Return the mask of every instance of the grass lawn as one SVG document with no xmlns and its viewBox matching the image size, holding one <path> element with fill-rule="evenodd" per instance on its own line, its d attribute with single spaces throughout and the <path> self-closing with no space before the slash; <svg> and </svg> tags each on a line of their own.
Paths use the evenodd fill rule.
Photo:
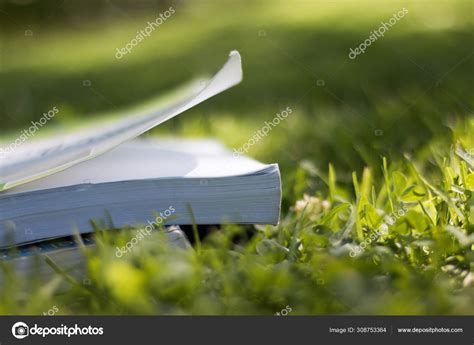
<svg viewBox="0 0 474 345">
<path fill-rule="evenodd" d="M 194 251 L 178 251 L 161 244 L 159 234 L 126 257 L 116 259 L 114 250 L 133 236 L 134 230 L 97 231 L 98 248 L 87 252 L 88 274 L 82 282 L 60 273 L 46 285 L 34 277 L 23 280 L 2 263 L 7 283 L 0 291 L 0 314 L 41 314 L 57 305 L 60 314 L 276 314 L 289 306 L 292 314 L 474 314 L 474 101 L 472 94 L 474 63 L 473 3 L 467 0 L 417 1 L 267 1 L 207 1 L 170 3 L 177 12 L 121 60 L 115 58 L 116 48 L 122 47 L 169 6 L 148 5 L 145 10 L 129 11 L 109 3 L 98 18 L 61 15 L 68 5 L 49 12 L 20 13 L 0 11 L 0 101 L 1 139 L 11 138 L 55 105 L 61 110 L 46 130 L 59 130 L 81 124 L 105 113 L 141 104 L 201 73 L 213 73 L 226 59 L 228 52 L 237 48 L 243 57 L 244 82 L 146 134 L 153 136 L 215 137 L 231 148 L 239 147 L 279 112 L 290 106 L 294 112 L 247 153 L 261 161 L 279 163 L 282 172 L 283 198 L 281 221 L 278 226 L 225 226 L 194 242 Z M 355 59 L 349 59 L 349 52 L 403 7 L 409 12 Z"/>
</svg>

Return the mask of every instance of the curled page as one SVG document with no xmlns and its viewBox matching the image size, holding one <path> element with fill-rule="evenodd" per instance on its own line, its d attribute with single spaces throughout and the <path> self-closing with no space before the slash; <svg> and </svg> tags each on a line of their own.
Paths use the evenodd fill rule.
<svg viewBox="0 0 474 345">
<path fill-rule="evenodd" d="M 158 106 L 123 116 L 115 121 L 104 126 L 95 126 L 84 131 L 79 131 L 69 134 L 64 138 L 57 138 L 39 143 L 24 143 L 12 151 L 4 147 L 0 156 L 0 191 L 5 190 L 68 168 L 74 165 L 102 154 L 127 141 L 136 137 L 158 125 L 183 112 L 223 91 L 239 83 L 242 79 L 241 57 L 237 51 L 232 51 L 223 67 L 210 80 L 203 80 L 190 84 Z"/>
</svg>

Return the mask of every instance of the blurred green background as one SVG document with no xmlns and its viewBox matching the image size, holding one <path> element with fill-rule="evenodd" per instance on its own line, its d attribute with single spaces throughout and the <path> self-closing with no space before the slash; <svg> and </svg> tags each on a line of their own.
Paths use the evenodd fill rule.
<svg viewBox="0 0 474 345">
<path fill-rule="evenodd" d="M 266 162 L 279 162 L 282 172 L 284 196 L 282 222 L 278 229 L 264 228 L 244 247 L 233 248 L 234 238 L 211 240 L 203 256 L 181 258 L 189 270 L 184 281 L 178 276 L 170 277 L 173 290 L 156 292 L 153 307 L 130 304 L 129 297 L 146 285 L 160 290 L 166 280 L 148 279 L 143 264 L 111 262 L 110 284 L 136 284 L 125 296 L 104 288 L 97 258 L 90 263 L 93 284 L 101 291 L 106 290 L 125 311 L 79 291 L 65 296 L 69 303 L 63 312 L 197 313 L 275 313 L 289 304 L 296 313 L 472 313 L 473 289 L 471 284 L 473 265 L 471 245 L 449 246 L 453 239 L 444 233 L 446 224 L 457 225 L 465 236 L 472 234 L 473 205 L 468 183 L 458 175 L 473 173 L 454 159 L 451 166 L 441 158 L 449 156 L 450 145 L 461 142 L 466 149 L 472 148 L 474 59 L 473 2 L 469 0 L 413 1 L 245 1 L 47 0 L 0 0 L 0 118 L 2 138 L 12 137 L 55 105 L 61 112 L 48 125 L 48 131 L 61 130 L 152 99 L 199 75 L 215 73 L 233 48 L 241 52 L 245 79 L 241 84 L 156 128 L 146 135 L 218 138 L 231 148 L 240 146 L 277 113 L 289 106 L 295 111 L 263 140 L 254 145 L 247 154 Z M 334 233 L 346 231 L 349 216 L 345 207 L 350 203 L 358 210 L 364 203 L 353 184 L 353 171 L 363 178 L 361 196 L 374 184 L 377 194 L 372 203 L 379 213 L 389 212 L 390 189 L 396 204 L 412 191 L 415 181 L 426 189 L 421 200 L 434 208 L 430 217 L 420 205 L 401 230 L 379 244 L 392 254 L 380 261 L 379 249 L 368 250 L 364 260 L 355 262 L 347 256 L 340 258 L 329 244 Z M 452 195 L 469 221 L 457 219 L 445 194 L 432 191 L 410 166 L 406 167 L 404 155 L 412 157 L 438 188 L 452 194 L 451 183 L 463 185 L 464 196 Z M 176 12 L 121 60 L 115 58 L 116 49 L 124 46 L 143 28 L 172 5 Z M 354 61 L 347 55 L 381 25 L 405 7 L 409 12 Z M 324 209 L 312 198 L 315 207 L 305 219 L 293 205 L 306 194 L 330 200 L 333 211 Z M 2 312 L 37 312 L 53 301 L 40 305 L 27 298 L 29 309 L 9 304 Z M 374 227 L 366 209 L 360 209 L 361 231 L 367 236 Z M 434 257 L 425 258 L 417 245 L 424 239 L 438 249 Z M 391 163 L 390 175 L 382 176 L 382 156 Z M 454 265 L 455 279 L 436 276 Z M 327 169 L 330 162 L 337 173 L 337 188 Z M 172 272 L 171 263 L 160 254 L 158 262 Z M 279 264 L 279 271 L 271 273 L 260 266 Z M 200 279 L 209 279 L 211 286 L 197 290 Z M 212 274 L 205 278 L 203 266 L 212 267 Z M 347 241 L 361 241 L 358 235 L 348 235 Z M 254 253 L 264 256 L 270 251 L 270 258 L 253 258 Z M 3 294 L 5 304 L 14 287 Z M 80 306 L 70 307 L 80 294 Z M 243 230 L 226 229 L 231 235 Z M 236 252 L 243 257 L 236 265 Z M 189 292 L 189 300 L 179 297 Z"/>
<path fill-rule="evenodd" d="M 206 135 L 217 136 L 232 146 L 240 146 L 266 120 L 271 120 L 277 112 L 289 106 L 298 110 L 272 137 L 255 146 L 250 154 L 268 160 L 279 160 L 286 168 L 303 158 L 310 158 L 325 167 L 331 161 L 347 169 L 375 163 L 381 155 L 391 155 L 416 149 L 435 136 L 442 135 L 458 119 L 472 114 L 473 55 L 473 1 L 382 1 L 249 1 L 34 1 L 1 1 L 0 110 L 3 132 L 22 128 L 55 105 L 62 111 L 54 120 L 59 127 L 72 118 L 89 119 L 98 113 L 140 103 L 203 73 L 211 74 L 221 66 L 230 50 L 238 49 L 243 57 L 244 79 L 242 84 L 160 127 L 159 132 L 165 134 Z M 177 12 L 121 60 L 115 58 L 116 49 L 122 47 L 169 6 L 174 6 Z M 358 46 L 370 33 L 404 7 L 410 12 L 355 60 L 348 59 L 349 49 Z M 83 80 L 90 80 L 92 88 L 83 85 Z"/>
</svg>

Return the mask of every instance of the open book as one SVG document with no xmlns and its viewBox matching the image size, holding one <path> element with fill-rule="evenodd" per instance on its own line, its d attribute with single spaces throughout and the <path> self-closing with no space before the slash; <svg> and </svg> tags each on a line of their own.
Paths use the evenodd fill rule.
<svg viewBox="0 0 474 345">
<path fill-rule="evenodd" d="M 266 165 L 245 157 L 237 157 L 214 141 L 204 140 L 153 140 L 135 139 L 142 133 L 217 94 L 239 83 L 242 79 L 241 59 L 238 52 L 233 51 L 225 64 L 213 78 L 189 84 L 152 107 L 128 114 L 105 124 L 97 125 L 47 140 L 26 142 L 19 146 L 3 145 L 0 158 L 0 247 L 10 246 L 70 235 L 75 231 L 85 233 L 93 231 L 89 220 L 107 218 L 117 227 L 140 224 L 147 224 L 153 227 L 159 224 L 278 223 L 281 192 L 278 165 Z"/>
</svg>

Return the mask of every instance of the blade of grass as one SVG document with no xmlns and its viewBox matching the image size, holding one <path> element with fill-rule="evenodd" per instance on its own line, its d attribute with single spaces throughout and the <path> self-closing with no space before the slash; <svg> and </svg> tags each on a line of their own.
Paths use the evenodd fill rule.
<svg viewBox="0 0 474 345">
<path fill-rule="evenodd" d="M 201 253 L 201 242 L 200 237 L 197 226 L 194 213 L 191 206 L 188 202 L 187 207 L 188 211 L 190 214 L 192 222 L 192 226 L 193 234 L 195 242 L 196 248 L 197 253 Z"/>
<path fill-rule="evenodd" d="M 383 172 L 384 180 L 386 188 L 389 201 L 390 208 L 392 213 L 395 212 L 392 195 L 391 188 L 391 182 L 389 174 L 388 166 L 386 157 L 383 157 Z"/>
</svg>

